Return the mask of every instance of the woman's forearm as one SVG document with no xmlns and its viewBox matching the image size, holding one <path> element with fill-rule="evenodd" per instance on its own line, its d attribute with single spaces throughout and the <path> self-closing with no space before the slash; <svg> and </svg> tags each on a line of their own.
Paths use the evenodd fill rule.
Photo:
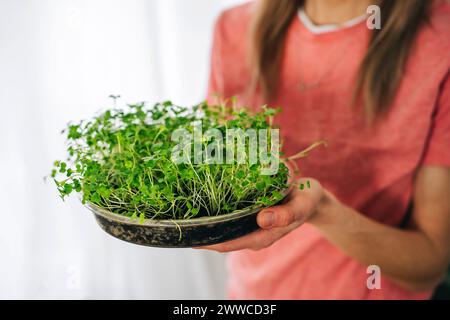
<svg viewBox="0 0 450 320">
<path fill-rule="evenodd" d="M 423 291 L 433 288 L 439 282 L 445 263 L 442 258 L 442 254 L 432 240 L 424 233 L 419 230 L 405 230 L 384 225 L 373 220 L 342 204 L 332 196 L 328 194 L 316 214 L 308 222 L 316 226 L 329 240 L 355 259 L 366 265 L 379 265 L 381 273 L 400 285 L 410 290 Z"/>
</svg>

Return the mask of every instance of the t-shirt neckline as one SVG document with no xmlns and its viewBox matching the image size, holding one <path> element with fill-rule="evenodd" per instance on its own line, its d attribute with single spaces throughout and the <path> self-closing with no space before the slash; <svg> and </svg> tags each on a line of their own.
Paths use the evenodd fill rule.
<svg viewBox="0 0 450 320">
<path fill-rule="evenodd" d="M 339 24 L 338 24 L 315 25 L 306 13 L 302 7 L 298 11 L 298 17 L 300 21 L 304 26 L 307 30 L 314 34 L 325 34 L 334 32 L 350 28 L 359 24 L 366 20 L 367 16 L 366 14 L 360 16 L 344 22 Z"/>
</svg>

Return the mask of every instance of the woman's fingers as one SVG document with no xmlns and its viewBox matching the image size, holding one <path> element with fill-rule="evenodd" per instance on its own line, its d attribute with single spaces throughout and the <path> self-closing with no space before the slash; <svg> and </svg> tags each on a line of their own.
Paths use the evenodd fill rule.
<svg viewBox="0 0 450 320">
<path fill-rule="evenodd" d="M 194 249 L 203 249 L 212 250 L 220 252 L 227 252 L 248 249 L 258 250 L 269 246 L 282 237 L 302 224 L 315 212 L 318 204 L 323 196 L 324 192 L 319 182 L 313 179 L 299 179 L 298 184 L 303 183 L 306 187 L 301 190 L 296 188 L 290 193 L 283 204 L 265 209 L 260 212 L 257 217 L 257 223 L 262 229 L 237 239 L 214 245 L 198 247 Z"/>
<path fill-rule="evenodd" d="M 260 227 L 264 229 L 269 229 L 279 227 L 285 227 L 295 222 L 303 222 L 314 212 L 317 205 L 323 192 L 321 186 L 316 180 L 310 179 L 300 179 L 298 183 L 307 186 L 302 190 L 295 188 L 289 195 L 286 202 L 281 205 L 275 206 L 262 210 L 257 217 L 257 222 Z"/>
<path fill-rule="evenodd" d="M 260 227 L 264 229 L 270 229 L 276 227 L 284 227 L 289 225 L 298 219 L 297 218 L 293 208 L 292 207 L 291 202 L 285 203 L 287 204 L 271 207 L 260 212 L 257 217 L 257 222 Z"/>
</svg>

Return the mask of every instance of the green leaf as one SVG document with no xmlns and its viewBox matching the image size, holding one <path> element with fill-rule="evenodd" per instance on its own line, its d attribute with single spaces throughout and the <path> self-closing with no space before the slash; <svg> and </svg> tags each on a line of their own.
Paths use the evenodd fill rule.
<svg viewBox="0 0 450 320">
<path fill-rule="evenodd" d="M 256 183 L 256 189 L 261 192 L 262 191 L 265 189 L 265 183 L 263 182 L 260 182 Z"/>
</svg>

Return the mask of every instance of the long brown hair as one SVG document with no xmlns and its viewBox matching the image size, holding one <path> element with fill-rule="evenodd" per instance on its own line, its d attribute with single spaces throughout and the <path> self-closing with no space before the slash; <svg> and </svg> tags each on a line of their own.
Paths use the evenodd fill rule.
<svg viewBox="0 0 450 320">
<path fill-rule="evenodd" d="M 433 1 L 427 0 L 380 0 L 378 4 L 381 10 L 382 28 L 373 30 L 371 41 L 366 54 L 361 64 L 355 86 L 354 102 L 358 100 L 363 102 L 366 115 L 369 119 L 380 116 L 387 110 L 395 95 L 396 91 L 399 86 L 406 61 L 421 24 L 428 21 L 429 10 Z M 304 0 L 259 0 L 258 8 L 253 20 L 251 46 L 251 56 L 253 76 L 253 87 L 259 89 L 268 101 L 275 96 L 277 89 L 283 44 L 287 30 L 299 7 L 303 5 Z"/>
</svg>

